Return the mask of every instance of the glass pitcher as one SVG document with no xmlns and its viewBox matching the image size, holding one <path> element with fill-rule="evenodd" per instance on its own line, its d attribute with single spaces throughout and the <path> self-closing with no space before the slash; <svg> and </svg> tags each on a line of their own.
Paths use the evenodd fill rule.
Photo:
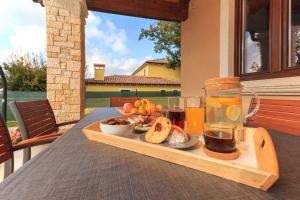
<svg viewBox="0 0 300 200">
<path fill-rule="evenodd" d="M 258 111 L 260 103 L 259 99 L 256 93 L 252 92 L 256 99 L 257 103 L 255 109 L 250 113 L 244 116 L 243 117 L 242 110 L 242 99 L 241 94 L 242 90 L 251 91 L 241 86 L 239 77 L 227 77 L 225 78 L 216 78 L 210 79 L 205 81 L 205 119 L 204 134 L 205 144 L 206 148 L 212 151 L 223 153 L 231 153 L 236 151 L 236 143 L 235 134 L 236 130 L 243 127 L 244 120 L 254 115 Z"/>
</svg>

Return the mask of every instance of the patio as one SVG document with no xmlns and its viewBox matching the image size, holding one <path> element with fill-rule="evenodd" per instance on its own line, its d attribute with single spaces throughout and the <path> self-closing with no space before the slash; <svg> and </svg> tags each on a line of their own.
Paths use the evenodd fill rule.
<svg viewBox="0 0 300 200">
<path fill-rule="evenodd" d="M 75 126 L 61 136 L 52 144 L 33 147 L 33 158 L 17 171 L 10 175 L 0 185 L 0 199 L 161 199 L 236 199 L 299 199 L 298 190 L 299 170 L 300 160 L 296 158 L 299 153 L 299 115 L 300 73 L 299 66 L 293 61 L 298 49 L 294 46 L 291 28 L 287 23 L 290 19 L 291 6 L 296 7 L 294 14 L 298 16 L 299 3 L 292 4 L 292 0 L 287 3 L 282 0 L 261 1 L 247 0 L 118 0 L 104 1 L 100 0 L 35 0 L 46 8 L 47 34 L 47 97 L 53 110 L 55 126 L 67 121 L 80 120 Z M 280 167 L 280 178 L 269 191 L 265 192 L 237 183 L 204 173 L 185 167 L 88 140 L 82 133 L 82 129 L 92 123 L 103 119 L 122 115 L 114 108 L 99 108 L 84 118 L 85 71 L 85 21 L 88 16 L 88 10 L 164 20 L 181 22 L 181 96 L 204 96 L 204 81 L 214 77 L 225 77 L 240 76 L 242 85 L 259 93 L 262 99 L 262 110 L 254 119 L 247 121 L 247 125 L 267 127 L 275 145 Z M 249 71 L 246 60 L 248 59 L 246 37 L 248 33 L 248 38 L 260 41 L 261 68 L 256 71 Z M 270 32 L 268 41 L 272 44 L 267 51 L 263 47 L 267 27 L 251 27 L 248 22 L 264 15 L 266 11 L 271 17 L 267 19 Z M 244 114 L 251 112 L 258 103 L 248 90 L 242 90 L 243 102 L 241 106 Z M 15 170 L 20 167 L 21 151 L 15 151 Z M 259 16 L 252 16 L 257 10 L 261 11 Z M 266 54 L 268 58 L 268 64 L 264 65 Z M 265 144 L 264 139 L 260 145 L 262 150 Z M 28 146 L 24 155 L 28 157 Z M 247 182 L 238 181 L 250 186 Z"/>
<path fill-rule="evenodd" d="M 59 199 L 176 199 L 199 199 L 203 198 L 216 199 L 224 199 L 225 194 L 227 199 L 249 199 L 253 198 L 260 199 L 298 199 L 299 159 L 294 159 L 299 153 L 298 145 L 300 137 L 281 133 L 275 131 L 270 132 L 276 147 L 279 158 L 281 176 L 278 182 L 267 192 L 258 190 L 250 187 L 191 169 L 153 158 L 92 141 L 86 139 L 81 130 L 86 126 L 100 119 L 120 115 L 114 108 L 101 108 L 96 110 L 82 120 L 65 135 L 30 161 L 23 167 L 8 177 L 6 181 L 0 185 L 0 199 L 30 199 L 34 198 Z"/>
</svg>

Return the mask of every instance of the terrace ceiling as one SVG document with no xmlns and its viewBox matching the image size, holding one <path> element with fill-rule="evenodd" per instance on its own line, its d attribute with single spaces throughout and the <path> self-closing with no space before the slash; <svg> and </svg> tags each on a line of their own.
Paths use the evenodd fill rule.
<svg viewBox="0 0 300 200">
<path fill-rule="evenodd" d="M 189 0 L 86 0 L 87 6 L 89 10 L 103 12 L 118 14 L 138 17 L 149 18 L 172 21 L 185 21 L 188 17 L 188 12 Z"/>
</svg>

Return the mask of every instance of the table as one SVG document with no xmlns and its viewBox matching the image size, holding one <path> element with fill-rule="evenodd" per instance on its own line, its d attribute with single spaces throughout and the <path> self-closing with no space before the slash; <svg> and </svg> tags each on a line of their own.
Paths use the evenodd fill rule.
<svg viewBox="0 0 300 200">
<path fill-rule="evenodd" d="M 80 130 L 85 126 L 100 119 L 120 114 L 112 108 L 99 108 L 83 119 L 64 135 L 49 146 L 49 148 L 39 154 L 10 176 L 0 184 L 0 200 L 8 199 L 29 200 L 42 199 L 46 200 L 57 199 L 111 199 L 115 200 L 122 199 L 134 199 L 138 200 L 151 199 L 159 200 L 168 199 L 203 199 L 207 200 L 222 199 L 260 199 L 264 200 L 275 199 L 300 199 L 300 137 L 271 131 L 271 135 L 278 153 L 280 169 L 280 178 L 269 191 L 265 192 L 257 189 L 194 170 L 160 160 L 99 143 L 87 140 Z"/>
</svg>

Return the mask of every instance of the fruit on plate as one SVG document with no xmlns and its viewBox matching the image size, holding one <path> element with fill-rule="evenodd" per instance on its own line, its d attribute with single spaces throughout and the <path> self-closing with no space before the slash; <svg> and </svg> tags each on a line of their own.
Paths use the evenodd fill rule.
<svg viewBox="0 0 300 200">
<path fill-rule="evenodd" d="M 150 103 L 146 105 L 146 109 L 147 113 L 155 113 L 156 111 L 156 105 L 152 103 Z"/>
<path fill-rule="evenodd" d="M 132 109 L 135 108 L 133 104 L 129 103 L 125 103 L 123 106 L 123 111 L 126 113 L 131 113 Z"/>
<path fill-rule="evenodd" d="M 160 104 L 156 105 L 156 108 L 157 112 L 162 112 L 163 110 L 163 109 L 162 105 L 158 105 Z"/>
<path fill-rule="evenodd" d="M 175 125 L 172 125 L 171 130 L 167 139 L 165 140 L 170 144 L 176 144 L 183 143 L 187 142 L 189 138 L 187 133 L 180 127 Z"/>
<path fill-rule="evenodd" d="M 143 115 L 147 114 L 147 110 L 143 108 L 139 108 L 137 112 L 138 114 L 142 114 Z"/>
<path fill-rule="evenodd" d="M 142 100 L 137 100 L 133 103 L 135 104 L 127 103 L 126 102 L 123 106 L 123 112 L 127 114 L 144 114 L 142 115 L 153 114 L 158 112 L 162 112 L 163 108 L 162 105 L 157 105 L 153 103 L 151 103 L 149 99 L 140 99 Z"/>
<path fill-rule="evenodd" d="M 134 105 L 136 108 L 141 106 L 142 105 L 142 101 L 140 100 L 136 100 L 134 104 Z"/>
<path fill-rule="evenodd" d="M 143 102 L 141 103 L 145 105 L 150 104 L 150 100 L 146 99 L 142 99 L 141 101 Z"/>
<path fill-rule="evenodd" d="M 163 142 L 168 136 L 170 132 L 172 125 L 171 121 L 167 118 L 163 117 L 158 117 L 154 123 L 145 135 L 145 140 L 150 143 L 158 144 Z"/>
<path fill-rule="evenodd" d="M 136 108 L 132 108 L 130 113 L 134 114 L 138 112 L 138 109 Z"/>
</svg>

